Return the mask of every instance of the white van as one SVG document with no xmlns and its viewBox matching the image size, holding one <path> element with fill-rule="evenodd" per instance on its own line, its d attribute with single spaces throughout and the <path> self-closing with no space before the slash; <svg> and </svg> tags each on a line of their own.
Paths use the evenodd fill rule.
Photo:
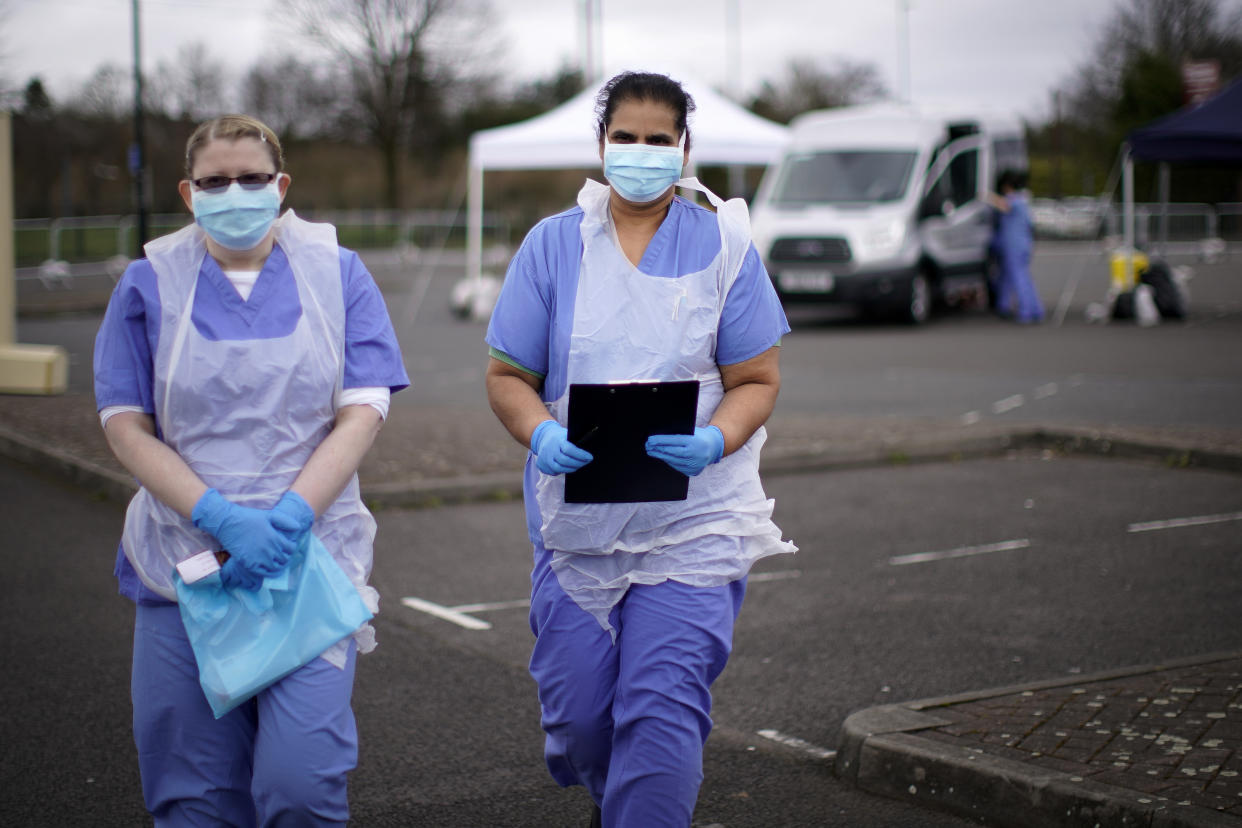
<svg viewBox="0 0 1242 828">
<path fill-rule="evenodd" d="M 954 305 L 987 292 L 987 273 L 993 214 L 984 197 L 1002 169 L 1028 170 L 1023 128 L 1017 120 L 906 104 L 884 103 L 803 113 L 791 123 L 791 139 L 781 161 L 767 170 L 751 206 L 753 238 L 783 302 L 841 302 L 899 316 L 915 324 L 926 320 L 934 304 Z"/>
</svg>

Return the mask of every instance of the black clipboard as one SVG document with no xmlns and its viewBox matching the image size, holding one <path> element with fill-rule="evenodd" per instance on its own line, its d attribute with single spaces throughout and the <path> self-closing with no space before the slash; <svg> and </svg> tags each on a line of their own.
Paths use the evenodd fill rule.
<svg viewBox="0 0 1242 828">
<path fill-rule="evenodd" d="M 694 434 L 699 387 L 698 380 L 665 382 L 635 382 L 600 384 L 570 384 L 567 428 L 569 440 L 593 455 L 593 461 L 565 477 L 565 501 L 569 503 L 620 503 L 686 500 L 689 478 L 666 463 L 646 454 L 645 443 L 648 436 L 655 434 Z"/>
</svg>

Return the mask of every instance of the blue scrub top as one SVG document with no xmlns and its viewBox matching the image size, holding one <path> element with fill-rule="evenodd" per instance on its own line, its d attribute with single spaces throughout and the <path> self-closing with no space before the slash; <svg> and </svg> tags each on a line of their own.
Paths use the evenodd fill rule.
<svg viewBox="0 0 1242 828">
<path fill-rule="evenodd" d="M 521 367 L 544 378 L 541 395 L 545 402 L 559 398 L 565 390 L 570 337 L 583 247 L 580 232 L 584 211 L 576 207 L 541 221 L 528 234 L 509 267 L 486 334 L 487 345 Z M 717 334 L 715 360 L 718 365 L 731 365 L 755 357 L 777 344 L 790 328 L 778 297 L 758 253 L 752 244 L 725 302 Z M 716 214 L 677 196 L 637 267 L 646 275 L 676 277 L 704 270 L 718 254 L 721 244 Z M 532 542 L 539 543 L 541 522 L 534 496 L 535 467 L 528 456 L 524 485 L 528 528 Z"/>
<path fill-rule="evenodd" d="M 1026 197 L 1016 192 L 1007 196 L 1010 208 L 1008 212 L 1001 212 L 997 220 L 996 239 L 997 252 L 1003 254 L 1029 254 L 1032 247 L 1032 223 Z"/>
<path fill-rule="evenodd" d="M 160 332 L 161 310 L 157 275 L 147 259 L 132 261 L 116 286 L 97 335 L 94 354 L 94 383 L 98 410 L 113 405 L 135 405 L 155 416 L 153 362 Z M 265 263 L 248 299 L 244 301 L 213 259 L 208 255 L 201 268 L 191 318 L 199 334 L 212 341 L 263 339 L 288 336 L 301 318 L 301 303 L 286 253 L 276 244 Z M 385 302 L 375 282 L 355 252 L 340 247 L 340 267 L 345 310 L 344 388 L 387 386 L 394 393 L 410 384 Z M 119 546 L 115 570 L 122 595 L 146 603 L 168 603 L 142 584 Z"/>
</svg>

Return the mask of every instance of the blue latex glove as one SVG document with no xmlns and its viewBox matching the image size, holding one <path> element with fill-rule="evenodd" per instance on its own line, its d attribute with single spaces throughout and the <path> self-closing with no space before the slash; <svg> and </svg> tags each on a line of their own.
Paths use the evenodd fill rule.
<svg viewBox="0 0 1242 828">
<path fill-rule="evenodd" d="M 546 420 L 536 427 L 531 438 L 531 449 L 536 454 L 537 467 L 546 474 L 555 475 L 575 471 L 593 460 L 593 455 L 569 441 L 567 435 L 567 429 L 553 420 Z"/>
<path fill-rule="evenodd" d="M 646 453 L 650 456 L 663 461 L 678 471 L 688 476 L 695 476 L 702 472 L 704 468 L 720 460 L 724 450 L 724 437 L 719 428 L 713 425 L 703 427 L 696 427 L 693 435 L 650 435 L 645 444 Z"/>
<path fill-rule="evenodd" d="M 262 577 L 252 573 L 240 564 L 238 559 L 231 557 L 222 564 L 219 575 L 221 582 L 225 587 L 246 589 L 252 591 L 257 591 L 263 583 Z"/>
<path fill-rule="evenodd" d="M 229 501 L 214 488 L 207 490 L 194 507 L 191 517 L 196 527 L 212 535 L 230 555 L 229 563 L 236 561 L 232 568 L 241 567 L 253 575 L 261 578 L 276 574 L 287 565 L 296 547 L 292 541 L 273 526 L 269 520 L 269 511 L 240 506 Z"/>
<path fill-rule="evenodd" d="M 286 492 L 268 514 L 270 524 L 291 540 L 296 548 L 301 548 L 314 523 L 315 517 L 314 511 L 304 499 L 293 490 Z"/>
</svg>

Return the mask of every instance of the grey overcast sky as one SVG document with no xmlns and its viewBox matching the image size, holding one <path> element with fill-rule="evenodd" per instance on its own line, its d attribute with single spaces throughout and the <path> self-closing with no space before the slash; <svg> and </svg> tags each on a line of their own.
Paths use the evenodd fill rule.
<svg viewBox="0 0 1242 828">
<path fill-rule="evenodd" d="M 606 69 L 658 67 L 694 77 L 727 93 L 733 87 L 750 96 L 763 80 L 781 77 L 789 59 L 810 57 L 829 66 L 838 59 L 874 64 L 890 91 L 899 91 L 901 8 L 907 22 L 910 89 L 914 100 L 959 100 L 1038 120 L 1051 112 L 1050 93 L 1090 56 L 1102 26 L 1120 0 L 677 0 L 598 0 L 603 24 L 593 52 Z M 131 0 L 8 0 L 9 14 L 0 37 L 0 76 L 17 85 L 38 74 L 55 97 L 71 94 L 101 63 L 132 65 Z M 238 75 L 255 62 L 292 50 L 289 40 L 271 15 L 277 0 L 140 0 L 144 69 L 172 59 L 183 44 L 199 40 Z M 546 77 L 563 64 L 580 65 L 586 54 L 583 0 L 490 0 L 504 48 L 502 63 L 506 77 L 524 80 Z M 1242 8 L 1242 0 L 1221 0 L 1222 11 Z"/>
</svg>

